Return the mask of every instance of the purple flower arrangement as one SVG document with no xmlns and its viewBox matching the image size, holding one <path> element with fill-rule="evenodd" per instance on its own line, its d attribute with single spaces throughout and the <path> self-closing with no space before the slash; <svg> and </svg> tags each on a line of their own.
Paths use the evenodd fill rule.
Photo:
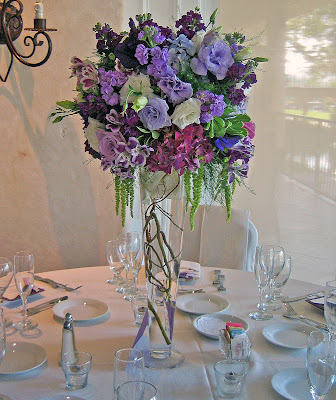
<svg viewBox="0 0 336 400">
<path fill-rule="evenodd" d="M 247 95 L 252 85 L 257 82 L 254 71 L 265 58 L 251 58 L 251 49 L 245 46 L 245 37 L 240 33 L 223 34 L 215 25 L 216 9 L 206 26 L 197 7 L 180 18 L 176 23 L 177 32 L 159 25 L 153 21 L 150 14 L 139 15 L 129 21 L 129 33 L 118 34 L 108 25 L 97 24 L 94 29 L 97 38 L 96 61 L 90 61 L 72 57 L 71 75 L 77 79 L 76 88 L 78 95 L 74 101 L 59 101 L 55 111 L 51 115 L 57 123 L 66 116 L 78 113 L 84 121 L 85 149 L 95 158 L 100 159 L 103 170 L 107 169 L 114 175 L 118 208 L 120 202 L 124 221 L 126 204 L 132 205 L 134 183 L 138 168 L 145 168 L 151 172 L 177 173 L 183 175 L 188 200 L 192 206 L 191 221 L 199 203 L 199 194 L 203 189 L 213 201 L 220 201 L 227 207 L 229 219 L 231 200 L 236 183 L 240 183 L 246 178 L 254 147 L 252 142 L 255 132 L 255 125 L 247 114 Z"/>
</svg>

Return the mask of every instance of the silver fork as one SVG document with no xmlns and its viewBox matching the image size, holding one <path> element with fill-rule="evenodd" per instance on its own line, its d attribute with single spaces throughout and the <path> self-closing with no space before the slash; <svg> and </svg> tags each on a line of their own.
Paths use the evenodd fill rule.
<svg viewBox="0 0 336 400">
<path fill-rule="evenodd" d="M 287 303 L 283 303 L 287 311 L 283 316 L 287 318 L 299 320 L 315 327 L 319 329 L 327 330 L 328 329 L 326 324 L 321 323 L 317 321 L 303 316 L 296 312 L 291 305 Z"/>
</svg>

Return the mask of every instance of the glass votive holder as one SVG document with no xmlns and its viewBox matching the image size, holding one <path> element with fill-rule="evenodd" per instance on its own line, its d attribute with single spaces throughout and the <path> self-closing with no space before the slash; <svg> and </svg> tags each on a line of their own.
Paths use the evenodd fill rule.
<svg viewBox="0 0 336 400">
<path fill-rule="evenodd" d="M 88 380 L 88 376 L 91 366 L 92 357 L 89 353 L 83 352 L 71 352 L 63 354 L 61 361 L 61 365 L 65 375 L 66 381 L 66 385 L 67 389 L 72 390 L 77 390 L 86 387 Z"/>
<path fill-rule="evenodd" d="M 248 364 L 246 361 L 230 360 L 221 360 L 214 365 L 215 377 L 216 378 L 217 390 L 219 394 L 227 398 L 236 397 L 240 394 L 243 388 L 246 379 L 246 375 L 248 371 Z"/>
<path fill-rule="evenodd" d="M 136 295 L 132 296 L 132 301 L 131 299 L 132 304 L 132 308 L 134 315 L 134 320 L 135 324 L 139 326 L 142 322 L 145 314 L 148 309 L 147 301 L 147 297 L 146 293 L 139 291 Z"/>
<path fill-rule="evenodd" d="M 141 381 L 128 381 L 120 385 L 117 389 L 117 400 L 158 400 L 157 389 L 151 384 L 147 382 Z"/>
<path fill-rule="evenodd" d="M 234 339 L 228 340 L 225 334 L 225 329 L 221 329 L 219 332 L 219 343 L 220 349 L 226 360 L 238 360 L 245 361 L 249 362 L 251 353 L 251 343 L 247 335 L 241 339 Z"/>
</svg>

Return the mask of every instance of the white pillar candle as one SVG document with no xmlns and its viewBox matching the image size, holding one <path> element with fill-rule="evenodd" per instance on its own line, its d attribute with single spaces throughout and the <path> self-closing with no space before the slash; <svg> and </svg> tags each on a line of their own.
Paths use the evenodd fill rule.
<svg viewBox="0 0 336 400">
<path fill-rule="evenodd" d="M 35 4 L 34 8 L 35 12 L 35 19 L 44 19 L 43 11 L 44 4 L 43 6 L 43 1 L 36 1 Z"/>
</svg>

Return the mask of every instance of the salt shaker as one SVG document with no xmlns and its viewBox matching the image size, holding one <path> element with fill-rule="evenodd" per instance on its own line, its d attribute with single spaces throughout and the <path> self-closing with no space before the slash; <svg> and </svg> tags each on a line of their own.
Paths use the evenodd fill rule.
<svg viewBox="0 0 336 400">
<path fill-rule="evenodd" d="M 66 353 L 73 353 L 74 360 L 75 362 L 75 352 L 77 351 L 75 341 L 73 325 L 73 318 L 71 314 L 67 313 L 65 316 L 63 327 L 62 336 L 62 344 L 61 357 Z"/>
</svg>

